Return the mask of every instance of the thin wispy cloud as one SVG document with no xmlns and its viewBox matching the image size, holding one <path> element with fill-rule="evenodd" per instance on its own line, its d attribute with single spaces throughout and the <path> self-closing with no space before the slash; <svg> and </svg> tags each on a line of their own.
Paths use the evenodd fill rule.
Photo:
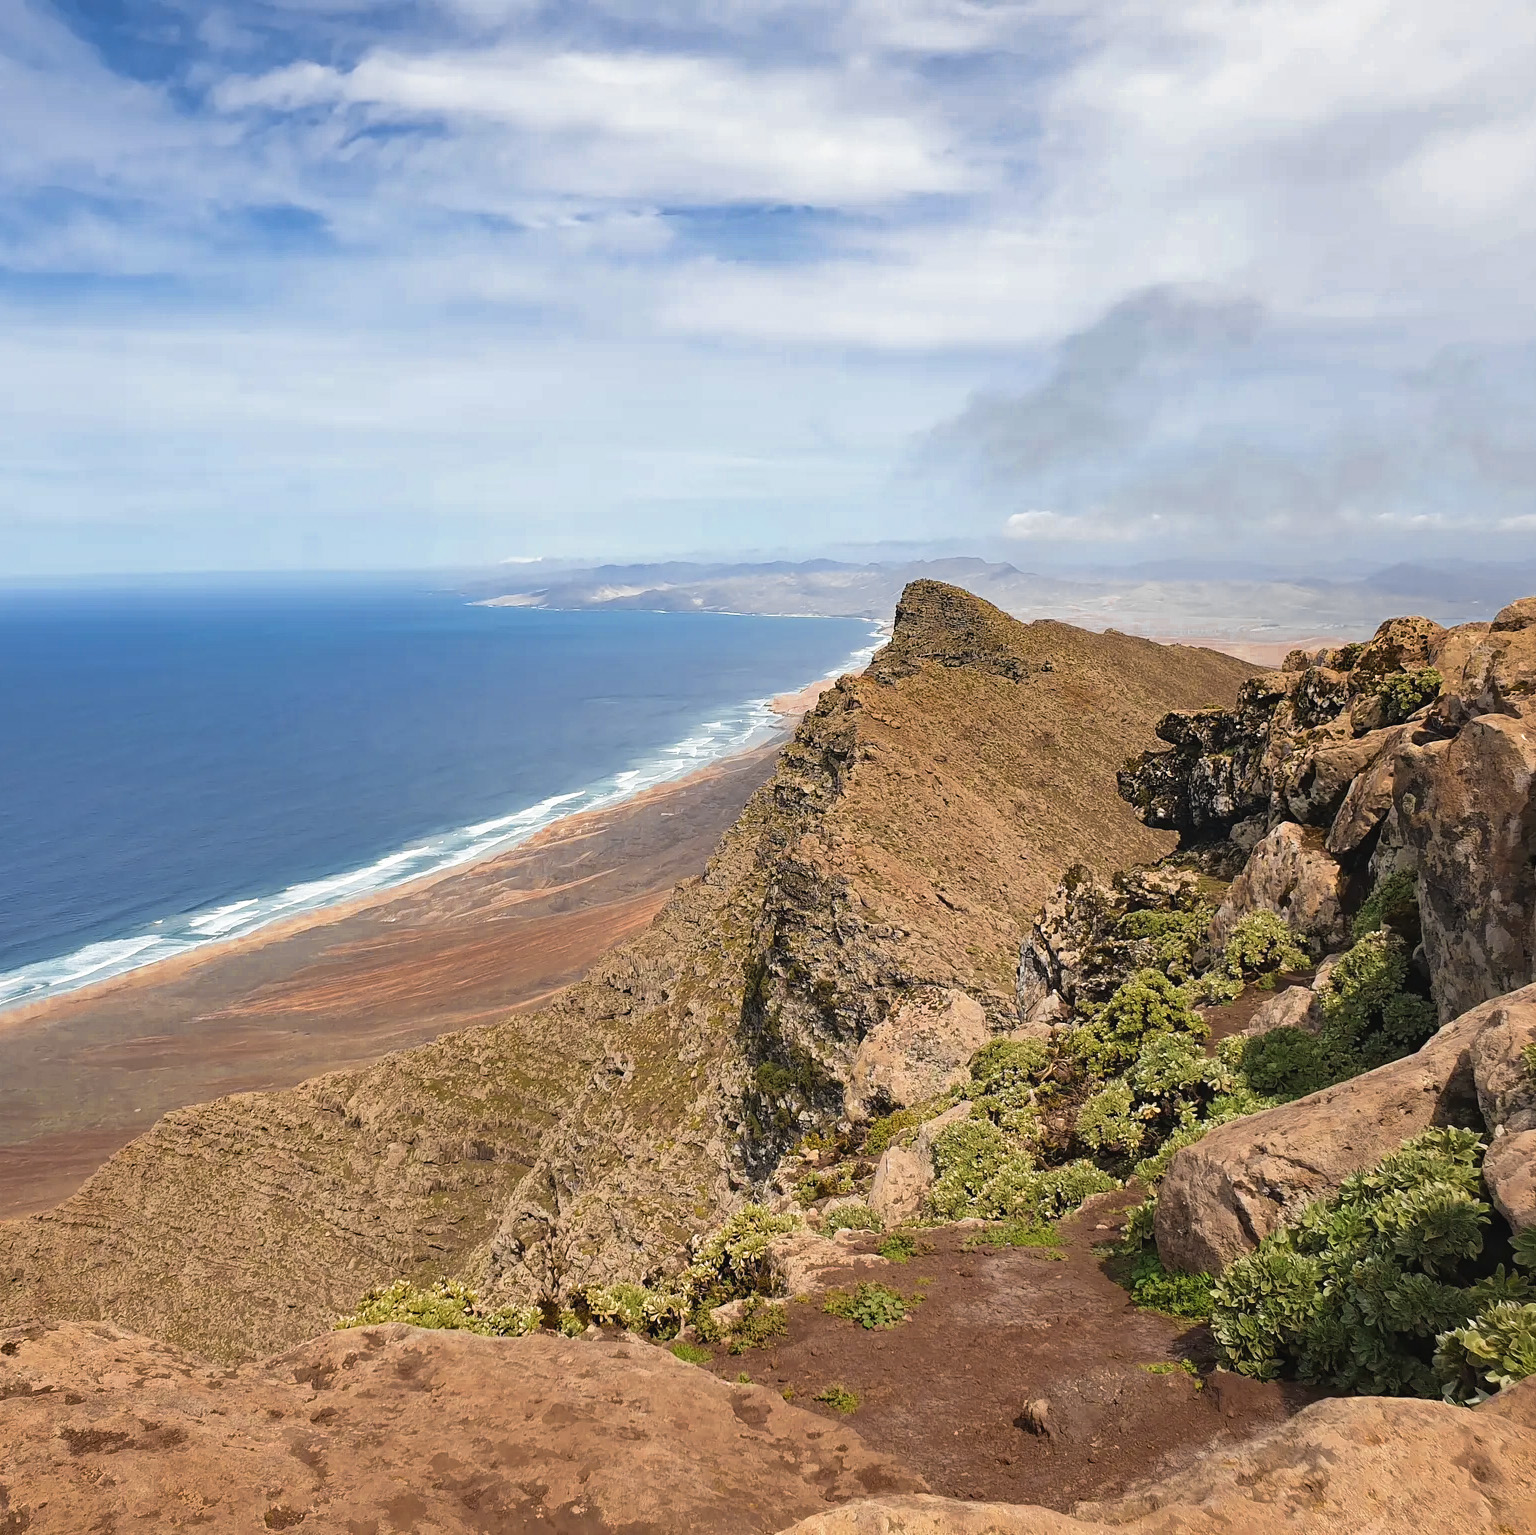
<svg viewBox="0 0 1536 1535">
<path fill-rule="evenodd" d="M 846 0 L 842 3 L 422 3 L 130 0 L 110 9 L 3 0 L 0 18 L 0 360 L 14 404 L 0 418 L 0 516 L 20 569 L 116 562 L 400 561 L 711 547 L 897 535 L 1011 537 L 1029 554 L 1205 539 L 1222 518 L 1238 546 L 1269 550 L 1346 525 L 1362 550 L 1398 538 L 1514 537 L 1530 526 L 1530 247 L 1536 215 L 1536 12 L 1507 0 L 1271 3 L 1242 0 Z M 387 507 L 388 534 L 364 538 L 370 506 Z"/>
</svg>

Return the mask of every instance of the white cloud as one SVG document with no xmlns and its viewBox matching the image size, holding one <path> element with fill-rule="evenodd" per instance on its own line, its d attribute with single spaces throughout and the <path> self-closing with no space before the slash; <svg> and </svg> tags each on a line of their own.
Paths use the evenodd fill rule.
<svg viewBox="0 0 1536 1535">
<path fill-rule="evenodd" d="M 545 55 L 501 50 L 413 56 L 377 51 L 346 72 L 312 63 L 299 63 L 259 78 L 227 80 L 214 94 L 224 111 L 264 107 L 288 111 L 318 104 L 354 105 L 381 117 L 419 117 L 502 123 L 528 136 L 519 172 L 523 185 L 573 196 L 799 202 L 838 206 L 960 190 L 969 178 L 937 123 L 929 123 L 884 80 L 861 80 L 856 72 L 801 69 L 753 69 L 716 59 L 663 54 L 563 53 Z"/>
</svg>

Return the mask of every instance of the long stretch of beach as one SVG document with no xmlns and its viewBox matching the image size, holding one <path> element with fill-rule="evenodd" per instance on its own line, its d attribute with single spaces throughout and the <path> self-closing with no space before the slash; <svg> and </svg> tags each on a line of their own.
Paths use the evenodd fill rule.
<svg viewBox="0 0 1536 1535">
<path fill-rule="evenodd" d="M 48 1209 L 72 1192 L 110 1155 L 171 1109 L 233 1092 L 280 1088 L 527 1007 L 577 979 L 603 951 L 644 929 L 680 880 L 700 873 L 715 844 L 771 770 L 781 741 L 777 739 L 606 807 L 567 816 L 521 845 L 482 860 L 172 958 L 88 988 L 0 1014 L 0 1219 Z M 814 700 L 820 685 L 774 702 L 780 714 L 792 719 Z"/>
</svg>

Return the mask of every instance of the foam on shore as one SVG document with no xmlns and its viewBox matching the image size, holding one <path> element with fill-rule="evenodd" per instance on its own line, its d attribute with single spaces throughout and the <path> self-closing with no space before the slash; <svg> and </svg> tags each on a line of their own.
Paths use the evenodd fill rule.
<svg viewBox="0 0 1536 1535">
<path fill-rule="evenodd" d="M 767 742 L 784 724 L 770 697 L 751 699 L 699 724 L 695 730 L 642 762 L 577 789 L 557 794 L 505 815 L 415 841 L 356 869 L 291 885 L 274 893 L 249 896 L 183 915 L 167 917 L 136 933 L 88 944 L 65 954 L 0 974 L 0 1009 L 36 1003 L 164 961 L 216 942 L 244 938 L 269 925 L 377 893 L 506 851 L 568 816 L 614 805 L 652 788 L 681 779 L 715 762 Z M 863 670 L 882 637 L 877 631 L 870 645 L 848 656 L 840 671 Z"/>
</svg>

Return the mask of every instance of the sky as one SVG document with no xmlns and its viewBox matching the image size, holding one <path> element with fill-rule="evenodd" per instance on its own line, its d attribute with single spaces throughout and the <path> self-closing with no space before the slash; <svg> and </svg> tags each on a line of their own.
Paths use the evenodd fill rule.
<svg viewBox="0 0 1536 1535">
<path fill-rule="evenodd" d="M 1536 553 L 1536 9 L 1525 0 L 992 0 L 616 0 L 544 5 L 519 0 L 0 0 L 0 577 L 118 571 L 413 567 L 531 559 L 790 552 L 901 541 L 971 546 L 1029 567 L 1207 557 L 1292 564 Z"/>
</svg>

